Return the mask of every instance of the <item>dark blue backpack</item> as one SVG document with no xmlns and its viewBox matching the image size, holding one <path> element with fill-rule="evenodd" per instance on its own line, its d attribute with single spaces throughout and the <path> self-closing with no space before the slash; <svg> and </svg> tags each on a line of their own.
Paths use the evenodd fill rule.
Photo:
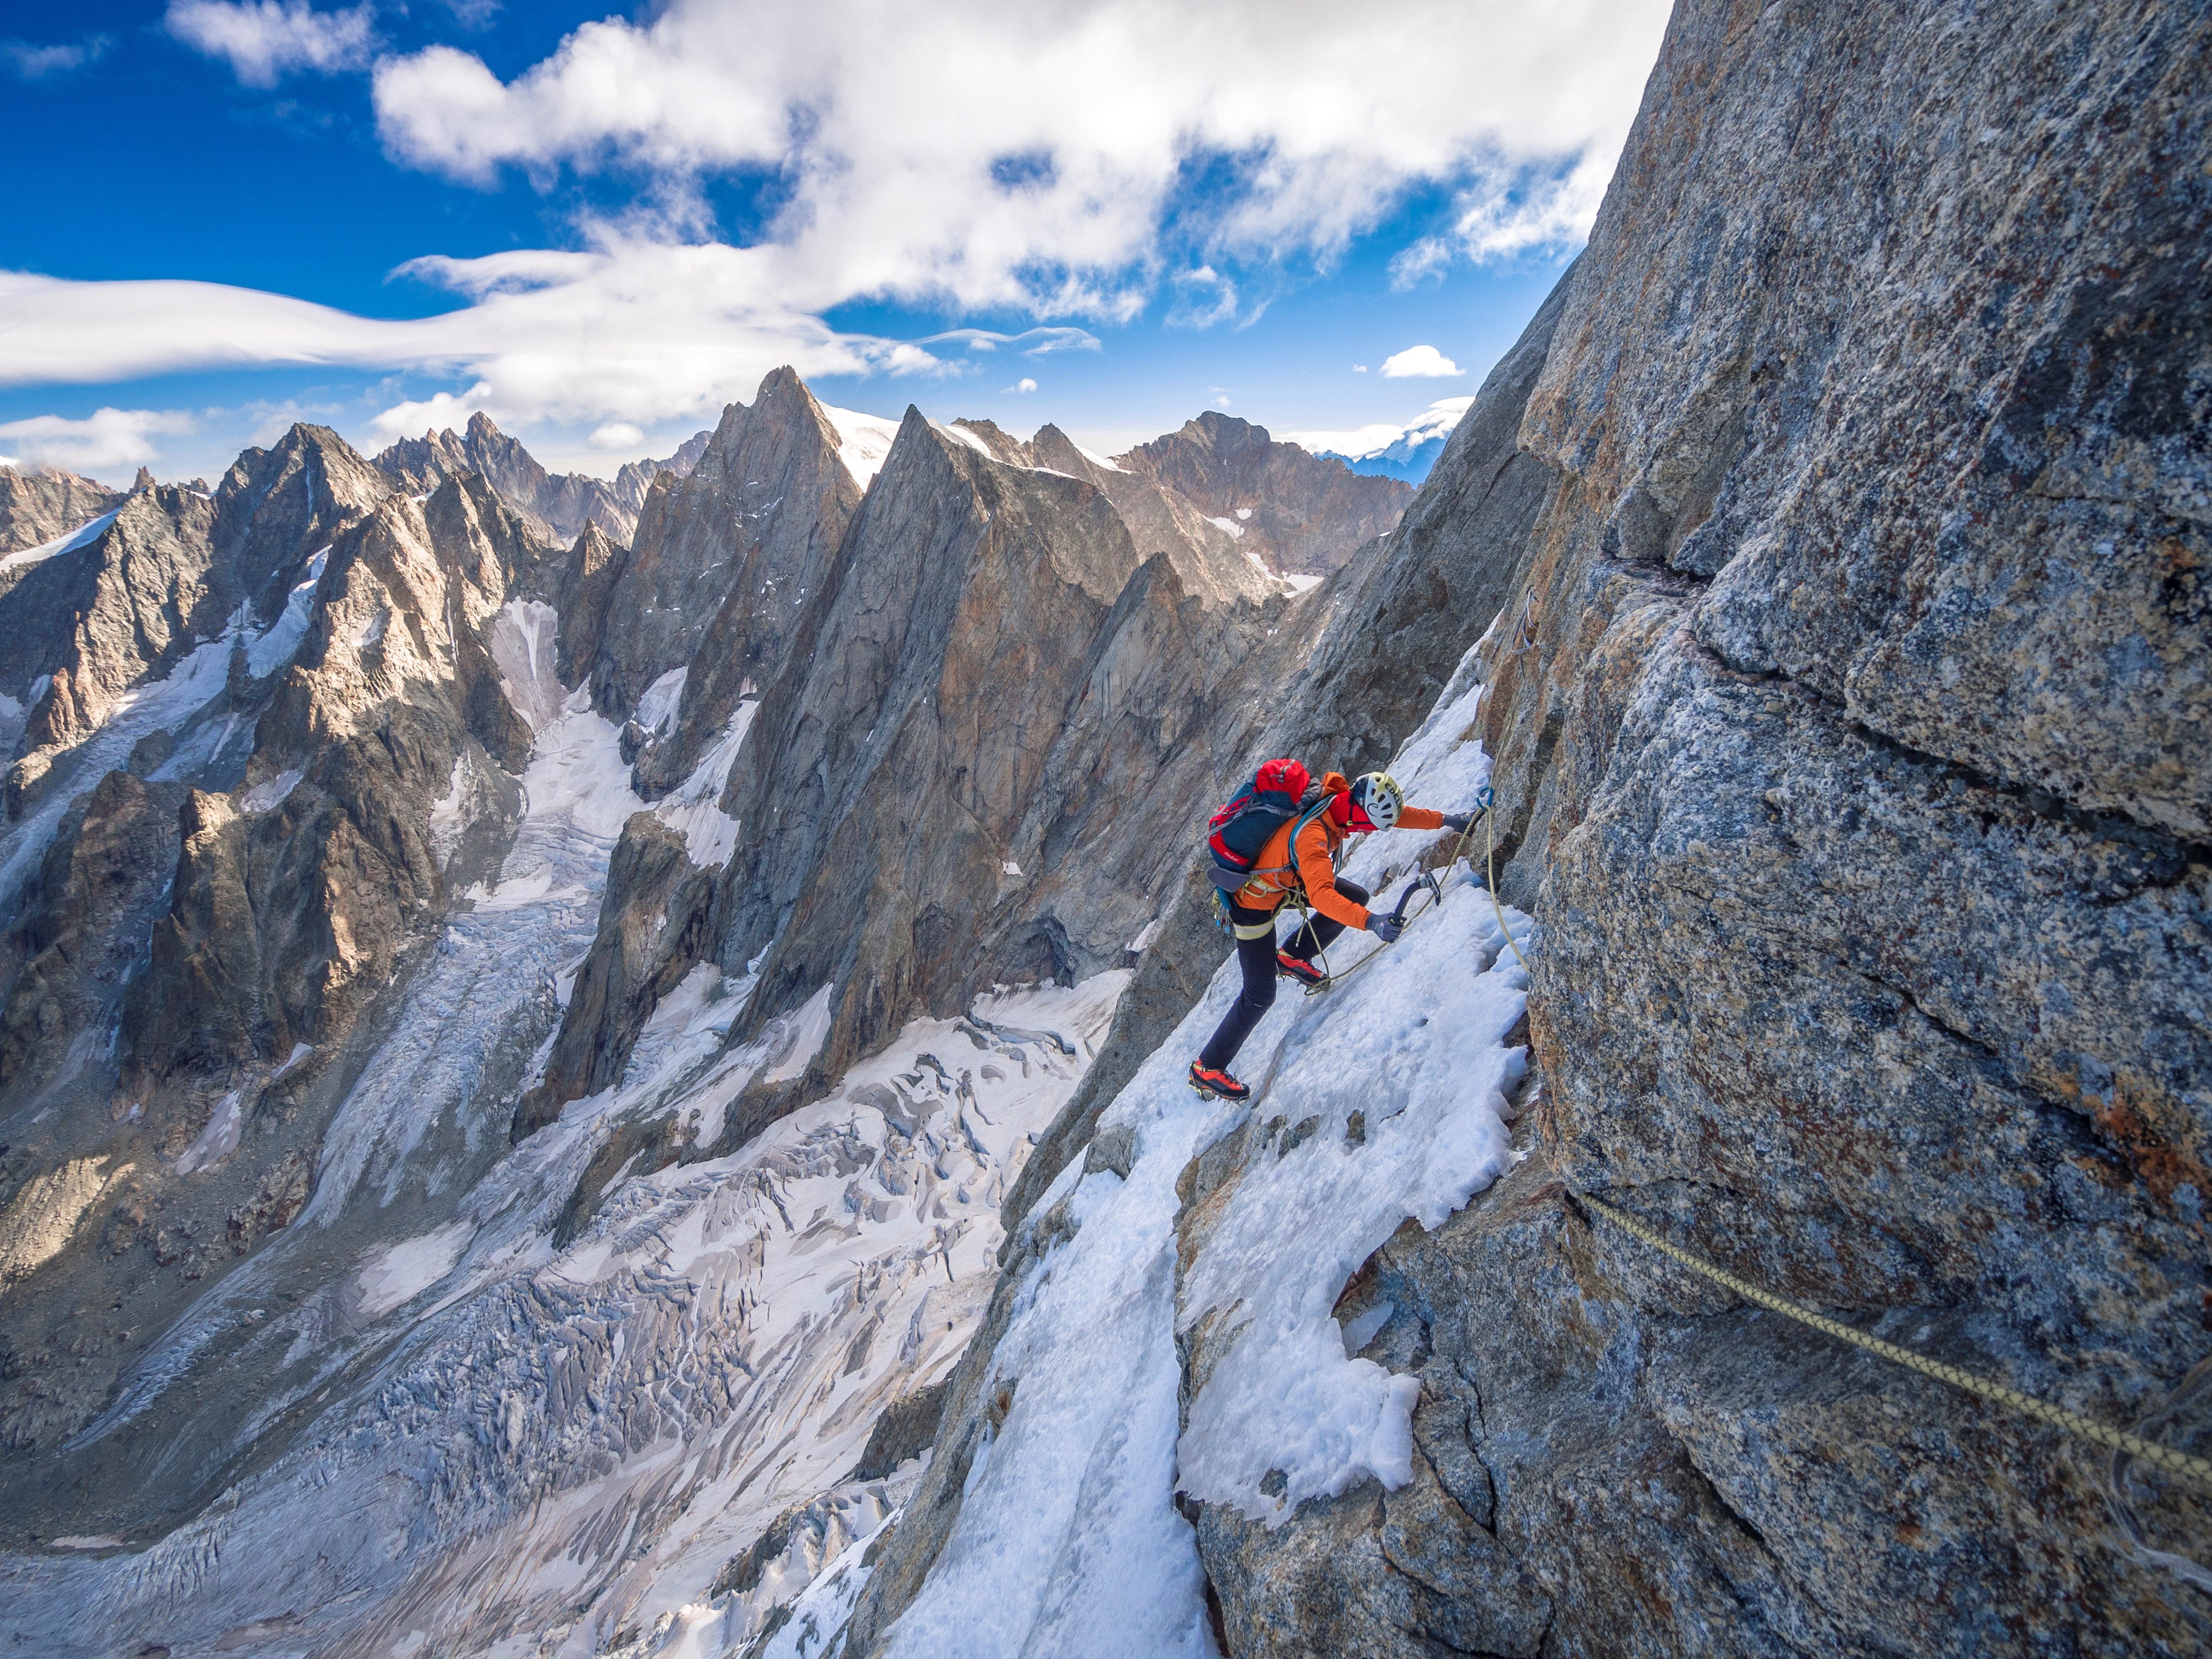
<svg viewBox="0 0 2212 1659">
<path fill-rule="evenodd" d="M 1249 784 L 1211 817 L 1206 843 L 1211 856 L 1208 872 L 1216 887 L 1226 893 L 1241 889 L 1254 874 L 1254 866 L 1272 836 L 1298 814 L 1300 799 L 1310 779 L 1306 769 L 1296 760 L 1279 759 L 1263 763 Z"/>
</svg>

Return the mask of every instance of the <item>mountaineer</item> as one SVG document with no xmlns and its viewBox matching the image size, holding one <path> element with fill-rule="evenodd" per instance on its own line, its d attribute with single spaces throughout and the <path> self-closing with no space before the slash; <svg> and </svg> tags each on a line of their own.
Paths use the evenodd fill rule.
<svg viewBox="0 0 2212 1659">
<path fill-rule="evenodd" d="M 1365 928 L 1388 945 L 1397 938 L 1401 923 L 1366 909 L 1367 890 L 1335 877 L 1335 860 L 1347 836 L 1393 828 L 1466 831 L 1472 815 L 1407 806 L 1400 786 L 1384 772 L 1368 772 L 1349 785 L 1340 773 L 1330 772 L 1315 784 L 1303 764 L 1279 759 L 1262 765 L 1250 785 L 1213 817 L 1208 838 L 1215 884 L 1234 933 L 1244 983 L 1241 994 L 1189 1070 L 1189 1083 L 1202 1094 L 1240 1101 L 1251 1091 L 1225 1069 L 1273 1001 L 1279 973 L 1312 987 L 1327 981 L 1312 958 L 1348 927 Z M 1276 913 L 1296 898 L 1312 912 L 1286 945 L 1275 937 Z"/>
</svg>

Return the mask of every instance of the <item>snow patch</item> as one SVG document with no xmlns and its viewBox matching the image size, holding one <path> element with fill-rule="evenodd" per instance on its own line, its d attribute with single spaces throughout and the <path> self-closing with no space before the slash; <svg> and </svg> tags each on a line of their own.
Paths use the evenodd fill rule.
<svg viewBox="0 0 2212 1659">
<path fill-rule="evenodd" d="M 173 1167 L 177 1176 L 188 1176 L 221 1161 L 236 1149 L 242 1127 L 242 1090 L 233 1090 L 222 1099 L 199 1135 L 176 1160 Z"/>
<path fill-rule="evenodd" d="M 0 573 L 23 568 L 76 550 L 97 539 L 117 518 L 119 508 L 94 519 L 74 530 L 38 545 L 13 552 L 0 559 Z"/>
<path fill-rule="evenodd" d="M 317 588 L 331 549 L 328 544 L 312 555 L 302 580 L 292 589 L 283 611 L 268 629 L 246 642 L 247 671 L 255 679 L 263 679 L 291 662 L 312 619 Z"/>
<path fill-rule="evenodd" d="M 820 1051 L 829 1034 L 831 1024 L 830 1004 L 834 986 L 825 983 L 795 1012 L 771 1023 L 763 1034 L 764 1042 L 775 1032 L 774 1045 L 769 1050 L 771 1064 L 762 1080 L 768 1083 L 785 1082 L 798 1078 Z"/>
<path fill-rule="evenodd" d="M 1077 452 L 1093 465 L 1103 471 L 1117 473 L 1124 473 L 1127 470 L 1110 459 L 1091 451 L 1078 445 Z"/>
<path fill-rule="evenodd" d="M 959 443 L 994 461 L 999 459 L 981 436 L 966 427 L 955 422 L 940 422 L 933 421 L 929 423 L 941 434 Z"/>
<path fill-rule="evenodd" d="M 737 843 L 740 823 L 720 810 L 720 800 L 758 706 L 757 702 L 741 702 L 720 736 L 683 783 L 653 807 L 654 815 L 684 836 L 688 858 L 702 868 L 718 867 L 726 863 Z"/>
<path fill-rule="evenodd" d="M 1207 521 L 1225 532 L 1233 538 L 1241 539 L 1245 532 L 1245 526 L 1237 520 L 1225 517 L 1215 516 L 1208 518 Z M 1253 557 L 1255 562 L 1259 562 L 1255 555 L 1247 555 Z"/>
<path fill-rule="evenodd" d="M 823 405 L 823 410 L 839 436 L 838 458 L 865 491 L 889 454 L 901 422 L 897 421 Z"/>
<path fill-rule="evenodd" d="M 461 1258 L 476 1231 L 472 1222 L 459 1218 L 428 1233 L 372 1251 L 356 1279 L 361 1314 L 374 1319 L 407 1302 L 447 1277 Z"/>
<path fill-rule="evenodd" d="M 534 600 L 509 600 L 493 618 L 487 632 L 487 644 L 508 702 L 536 733 L 560 720 L 569 709 L 569 696 L 557 680 L 558 615 L 550 605 Z"/>
<path fill-rule="evenodd" d="M 242 793 L 239 798 L 239 810 L 248 814 L 268 812 L 287 798 L 302 777 L 301 769 L 295 767 L 285 769 Z"/>
<path fill-rule="evenodd" d="M 656 678 L 640 698 L 633 719 L 649 736 L 659 737 L 673 728 L 688 677 L 688 665 L 671 670 Z"/>
</svg>

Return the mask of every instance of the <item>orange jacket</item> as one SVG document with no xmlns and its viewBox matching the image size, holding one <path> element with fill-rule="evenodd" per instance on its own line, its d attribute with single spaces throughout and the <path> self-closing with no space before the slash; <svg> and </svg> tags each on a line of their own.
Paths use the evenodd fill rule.
<svg viewBox="0 0 2212 1659">
<path fill-rule="evenodd" d="M 1281 826 L 1264 846 L 1253 866 L 1257 873 L 1233 896 L 1233 902 L 1248 908 L 1275 911 L 1302 889 L 1313 910 L 1355 929 L 1367 927 L 1369 910 L 1340 894 L 1334 884 L 1334 854 L 1349 831 L 1334 822 L 1336 804 L 1333 799 L 1330 809 L 1317 814 L 1298 832 L 1294 858 L 1290 839 L 1296 819 Z M 1395 826 L 1414 830 L 1443 828 L 1442 812 L 1407 805 L 1401 810 Z M 1340 797 L 1348 787 L 1341 774 L 1328 773 L 1322 781 L 1324 793 Z"/>
</svg>

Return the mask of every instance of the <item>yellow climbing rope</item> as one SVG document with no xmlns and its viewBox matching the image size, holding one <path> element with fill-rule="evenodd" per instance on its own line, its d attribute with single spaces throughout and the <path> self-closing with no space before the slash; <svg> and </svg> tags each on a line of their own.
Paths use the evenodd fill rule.
<svg viewBox="0 0 2212 1659">
<path fill-rule="evenodd" d="M 1746 1300 L 1958 1389 L 2008 1407 L 2088 1440 L 2212 1486 L 2212 1462 L 2106 1425 L 2034 1398 L 2008 1386 L 1926 1357 L 1818 1314 L 1746 1281 L 1664 1238 L 1642 1222 L 1589 1195 L 1577 1193 L 1577 1201 L 1676 1261 L 1717 1282 Z"/>
</svg>

